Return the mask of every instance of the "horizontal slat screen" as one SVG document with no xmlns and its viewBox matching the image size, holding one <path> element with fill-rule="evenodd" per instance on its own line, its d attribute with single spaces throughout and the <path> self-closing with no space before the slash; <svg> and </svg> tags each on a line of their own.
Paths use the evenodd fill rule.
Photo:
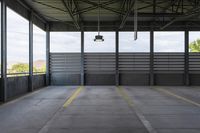
<svg viewBox="0 0 200 133">
<path fill-rule="evenodd" d="M 115 72 L 115 53 L 84 53 L 84 69 L 85 73 L 94 73 L 98 74 L 105 73 L 114 74 Z M 81 54 L 79 53 L 51 53 L 50 56 L 50 72 L 53 73 L 59 73 L 76 74 L 80 74 L 81 68 Z M 119 53 L 119 73 L 149 73 L 150 65 L 150 57 L 149 53 Z M 184 53 L 154 53 L 154 73 L 184 73 Z M 189 73 L 200 73 L 200 53 L 190 53 L 189 56 Z"/>
<path fill-rule="evenodd" d="M 75 74 L 80 74 L 81 68 L 81 54 L 79 53 L 51 53 L 50 56 L 50 72 L 53 73 L 58 73 Z"/>
<path fill-rule="evenodd" d="M 184 73 L 184 53 L 154 53 L 154 72 L 157 73 Z"/>
<path fill-rule="evenodd" d="M 150 65 L 150 58 L 149 53 L 119 53 L 119 73 L 149 73 Z"/>
<path fill-rule="evenodd" d="M 115 72 L 115 54 L 113 53 L 85 53 L 84 56 L 84 67 L 85 73 L 102 74 L 114 74 Z"/>
<path fill-rule="evenodd" d="M 189 73 L 195 73 L 193 74 L 200 73 L 200 53 L 189 53 Z"/>
</svg>

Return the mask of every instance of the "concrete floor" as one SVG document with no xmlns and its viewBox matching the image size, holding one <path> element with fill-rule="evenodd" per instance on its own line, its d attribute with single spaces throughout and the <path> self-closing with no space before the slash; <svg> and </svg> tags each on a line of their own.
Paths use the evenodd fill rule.
<svg viewBox="0 0 200 133">
<path fill-rule="evenodd" d="M 139 86 L 141 87 L 133 86 L 135 87 L 126 86 L 118 88 L 114 86 L 85 86 L 77 97 L 74 98 L 71 104 L 64 108 L 63 105 L 72 98 L 74 93 L 77 89 L 77 86 L 66 87 L 50 86 L 8 103 L 0 106 L 0 133 L 200 133 L 200 87 L 147 87 Z"/>
</svg>

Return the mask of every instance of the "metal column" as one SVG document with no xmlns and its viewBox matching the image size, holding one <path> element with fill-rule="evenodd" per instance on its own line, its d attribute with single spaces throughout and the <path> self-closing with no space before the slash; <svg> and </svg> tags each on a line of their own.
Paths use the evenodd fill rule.
<svg viewBox="0 0 200 133">
<path fill-rule="evenodd" d="M 185 81 L 185 85 L 189 85 L 190 84 L 189 79 L 189 32 L 187 29 L 185 32 L 185 54 L 184 52 L 185 58 L 184 69 Z"/>
<path fill-rule="evenodd" d="M 2 79 L 1 84 L 1 101 L 6 102 L 7 100 L 7 36 L 6 38 L 7 34 L 7 26 L 6 13 L 7 15 L 6 11 L 6 7 L 5 0 L 1 0 L 1 81 Z"/>
<path fill-rule="evenodd" d="M 33 13 L 31 10 L 30 14 L 29 23 L 29 92 L 32 92 L 33 90 L 33 19 L 32 21 L 33 17 Z"/>
<path fill-rule="evenodd" d="M 150 32 L 150 85 L 154 85 L 154 32 L 152 29 Z"/>
<path fill-rule="evenodd" d="M 47 86 L 50 85 L 50 32 L 49 27 L 50 29 L 49 24 L 46 24 L 46 84 Z"/>
<path fill-rule="evenodd" d="M 115 68 L 116 68 L 115 71 L 116 72 L 115 77 L 115 83 L 117 87 L 119 84 L 119 71 L 118 62 L 119 48 L 119 31 L 116 31 L 115 39 L 116 37 L 115 44 L 116 42 L 115 51 L 115 65 L 116 63 Z"/>
<path fill-rule="evenodd" d="M 85 31 L 81 30 L 81 85 L 84 85 L 84 32 Z"/>
</svg>

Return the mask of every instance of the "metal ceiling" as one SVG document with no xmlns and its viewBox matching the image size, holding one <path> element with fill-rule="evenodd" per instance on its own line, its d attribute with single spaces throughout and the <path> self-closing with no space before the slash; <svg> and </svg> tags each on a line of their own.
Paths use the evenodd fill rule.
<svg viewBox="0 0 200 133">
<path fill-rule="evenodd" d="M 84 24 L 85 27 L 87 23 L 92 23 L 96 24 L 98 13 L 98 0 L 25 0 L 21 1 L 25 3 L 42 16 L 49 22 L 53 24 L 61 23 L 75 27 L 79 31 Z M 199 17 L 200 13 L 199 0 L 137 0 L 138 6 L 138 18 L 139 24 L 144 22 L 148 23 L 149 22 L 154 22 L 159 23 L 160 29 L 164 29 L 172 24 L 176 22 L 184 22 L 191 21 L 195 23 L 200 21 Z M 114 26 L 119 29 L 123 29 L 127 24 L 133 23 L 134 8 L 133 7 L 135 0 L 102 0 L 100 5 L 101 9 L 101 20 L 102 26 L 107 26 L 103 24 L 110 23 L 114 24 Z"/>
</svg>

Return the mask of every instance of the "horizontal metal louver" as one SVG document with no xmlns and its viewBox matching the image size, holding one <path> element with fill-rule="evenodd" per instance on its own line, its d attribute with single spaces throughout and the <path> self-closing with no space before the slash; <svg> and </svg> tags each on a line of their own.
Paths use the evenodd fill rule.
<svg viewBox="0 0 200 133">
<path fill-rule="evenodd" d="M 102 73 L 109 74 L 114 74 L 116 69 L 115 68 L 115 53 L 84 53 L 84 71 L 85 73 L 102 74 Z M 50 73 L 59 73 L 76 74 L 80 74 L 81 72 L 81 54 L 79 53 L 51 53 L 50 56 Z M 119 53 L 119 57 L 118 61 L 119 73 L 149 73 L 150 67 L 150 54 L 148 53 Z M 154 53 L 154 73 L 184 73 L 185 56 L 184 53 Z M 190 53 L 189 56 L 189 73 L 200 73 L 200 53 Z"/>
<path fill-rule="evenodd" d="M 200 73 L 200 53 L 189 53 L 189 73 L 196 73 L 194 74 L 199 73 Z"/>
<path fill-rule="evenodd" d="M 110 74 L 115 73 L 115 54 L 113 53 L 85 53 L 84 56 L 84 67 L 85 73 L 93 73 L 100 74 L 104 73 L 108 74 L 108 73 Z"/>
<path fill-rule="evenodd" d="M 150 65 L 150 58 L 149 53 L 119 53 L 119 73 L 149 73 Z"/>
<path fill-rule="evenodd" d="M 157 73 L 184 73 L 184 63 L 185 65 L 184 61 L 185 59 L 184 57 L 184 53 L 154 53 L 154 72 Z"/>
<path fill-rule="evenodd" d="M 76 74 L 80 74 L 81 70 L 81 54 L 79 53 L 51 53 L 50 56 L 50 72 L 53 73 L 59 73 Z"/>
</svg>

